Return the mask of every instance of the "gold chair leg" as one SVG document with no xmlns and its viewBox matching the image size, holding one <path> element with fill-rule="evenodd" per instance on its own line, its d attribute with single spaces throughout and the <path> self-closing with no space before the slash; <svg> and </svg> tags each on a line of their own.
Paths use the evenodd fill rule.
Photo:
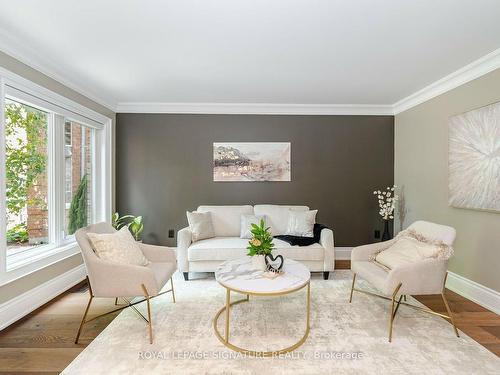
<svg viewBox="0 0 500 375">
<path fill-rule="evenodd" d="M 394 304 L 395 306 L 395 296 L 396 298 L 398 292 L 402 285 L 402 283 L 399 283 L 397 287 L 395 289 L 392 295 L 391 302 L 391 309 L 389 323 L 389 337 L 388 341 L 391 342 L 392 340 L 393 323 L 398 308 L 401 301 L 401 295 L 398 304 L 395 310 Z"/>
<path fill-rule="evenodd" d="M 150 297 L 145 285 L 143 284 L 141 284 L 147 304 L 148 314 L 148 323 L 150 339 L 150 344 L 153 344 L 153 334 L 152 327 L 151 308 Z"/>
<path fill-rule="evenodd" d="M 80 324 L 75 341 L 75 344 L 78 344 L 78 342 L 80 335 L 82 331 L 83 325 L 87 322 L 85 321 L 93 299 L 92 287 L 91 289 L 89 278 L 87 276 L 87 282 L 89 286 L 89 293 L 90 297 Z"/>
<path fill-rule="evenodd" d="M 175 293 L 174 290 L 174 285 L 173 280 L 174 279 L 170 278 L 171 287 L 172 291 L 172 297 L 173 303 L 176 303 Z"/>
<path fill-rule="evenodd" d="M 446 282 L 448 274 L 448 272 L 446 272 L 445 277 L 443 282 L 443 286 L 441 296 L 445 305 L 447 312 L 449 318 L 453 326 L 456 336 L 460 338 L 459 333 L 457 328 L 448 302 L 445 294 L 446 290 Z"/>
<path fill-rule="evenodd" d="M 459 333 L 454 320 L 452 313 L 447 300 L 445 293 L 442 293 L 441 296 L 446 307 L 447 313 L 453 326 L 456 336 L 460 338 Z"/>
<path fill-rule="evenodd" d="M 353 276 L 352 285 L 350 293 L 349 303 L 351 303 L 352 302 L 352 298 L 355 284 L 356 277 L 356 273 L 354 273 Z"/>
</svg>

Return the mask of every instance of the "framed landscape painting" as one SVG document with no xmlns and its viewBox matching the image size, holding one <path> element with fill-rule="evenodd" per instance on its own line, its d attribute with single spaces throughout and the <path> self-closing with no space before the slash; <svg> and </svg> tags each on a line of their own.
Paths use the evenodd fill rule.
<svg viewBox="0 0 500 375">
<path fill-rule="evenodd" d="M 291 181 L 291 166 L 290 162 L 291 146 L 289 142 L 224 142 L 224 143 L 213 143 L 213 171 L 214 181 Z"/>
<path fill-rule="evenodd" d="M 454 207 L 494 211 L 500 211 L 500 102 L 486 106 L 450 118 L 449 125 L 449 204 Z"/>
</svg>

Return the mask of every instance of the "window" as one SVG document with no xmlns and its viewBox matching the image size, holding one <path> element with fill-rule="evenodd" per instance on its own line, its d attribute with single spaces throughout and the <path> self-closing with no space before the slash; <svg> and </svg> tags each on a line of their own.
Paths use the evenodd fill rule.
<svg viewBox="0 0 500 375">
<path fill-rule="evenodd" d="M 48 124 L 48 114 L 31 106 L 12 100 L 5 100 L 5 153 L 7 226 L 6 230 L 7 254 L 14 253 L 36 246 L 50 243 L 48 221 L 49 212 L 48 191 L 49 187 L 47 175 L 48 159 L 47 140 Z"/>
<path fill-rule="evenodd" d="M 78 229 L 91 223 L 92 221 L 92 197 L 93 163 L 93 129 L 89 127 L 73 121 L 65 121 L 65 128 L 65 223 L 64 232 L 66 237 L 71 236 Z"/>
<path fill-rule="evenodd" d="M 101 221 L 110 221 L 111 209 L 111 120 L 82 106 L 0 68 L 0 239 L 0 285 L 18 277 L 72 255 L 79 251 L 75 243 L 74 234 L 76 230 L 89 224 Z"/>
</svg>

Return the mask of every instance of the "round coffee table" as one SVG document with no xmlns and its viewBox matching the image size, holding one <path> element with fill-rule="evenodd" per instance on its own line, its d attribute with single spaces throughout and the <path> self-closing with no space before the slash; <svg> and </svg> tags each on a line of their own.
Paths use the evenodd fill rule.
<svg viewBox="0 0 500 375">
<path fill-rule="evenodd" d="M 263 271 L 255 270 L 252 266 L 251 257 L 246 257 L 239 259 L 226 261 L 219 266 L 215 273 L 216 281 L 226 289 L 226 305 L 219 310 L 216 314 L 213 321 L 213 325 L 216 336 L 226 347 L 239 352 L 254 356 L 272 356 L 281 354 L 295 350 L 304 343 L 308 336 L 310 329 L 310 272 L 308 268 L 299 262 L 289 259 L 285 259 L 283 267 L 284 273 L 273 279 L 270 279 L 263 276 Z M 295 292 L 304 288 L 307 287 L 306 313 L 306 323 L 305 332 L 302 338 L 294 344 L 286 348 L 269 351 L 262 351 L 242 348 L 231 343 L 229 339 L 230 327 L 230 312 L 231 306 L 244 302 L 249 302 L 249 295 L 260 296 L 280 296 Z M 225 312 L 225 329 L 224 336 L 220 333 L 217 327 L 218 320 L 220 315 Z M 231 291 L 246 295 L 246 298 L 231 302 Z"/>
</svg>

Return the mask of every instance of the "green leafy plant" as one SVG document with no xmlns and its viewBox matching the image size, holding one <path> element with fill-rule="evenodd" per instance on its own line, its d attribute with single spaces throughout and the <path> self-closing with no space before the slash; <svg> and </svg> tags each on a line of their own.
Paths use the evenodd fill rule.
<svg viewBox="0 0 500 375">
<path fill-rule="evenodd" d="M 115 212 L 112 216 L 112 226 L 118 230 L 126 226 L 129 230 L 133 236 L 136 241 L 140 241 L 142 233 L 144 229 L 143 220 L 142 216 L 125 215 L 120 217 L 119 213 Z"/>
<path fill-rule="evenodd" d="M 21 223 L 16 225 L 7 231 L 6 235 L 8 244 L 9 243 L 17 243 L 19 244 L 23 243 L 28 242 L 29 238 L 26 225 L 25 223 Z"/>
<path fill-rule="evenodd" d="M 117 230 L 121 229 L 124 226 L 128 226 L 129 223 L 134 219 L 134 215 L 125 215 L 121 217 L 120 217 L 118 212 L 115 212 L 112 216 L 112 226 Z"/>
<path fill-rule="evenodd" d="M 129 225 L 129 229 L 136 241 L 140 241 L 141 240 L 141 236 L 144 229 L 143 220 L 142 216 L 136 216 Z"/>
<path fill-rule="evenodd" d="M 87 225 L 87 192 L 88 182 L 87 175 L 84 175 L 81 180 L 77 190 L 73 198 L 70 206 L 69 215 L 68 230 L 68 234 L 73 234 L 79 229 Z"/>
<path fill-rule="evenodd" d="M 264 220 L 261 220 L 259 225 L 251 223 L 251 231 L 253 238 L 249 241 L 249 245 L 247 248 L 249 256 L 262 255 L 266 255 L 271 254 L 273 247 L 274 249 L 273 236 L 269 230 L 270 228 L 266 228 Z"/>
</svg>

